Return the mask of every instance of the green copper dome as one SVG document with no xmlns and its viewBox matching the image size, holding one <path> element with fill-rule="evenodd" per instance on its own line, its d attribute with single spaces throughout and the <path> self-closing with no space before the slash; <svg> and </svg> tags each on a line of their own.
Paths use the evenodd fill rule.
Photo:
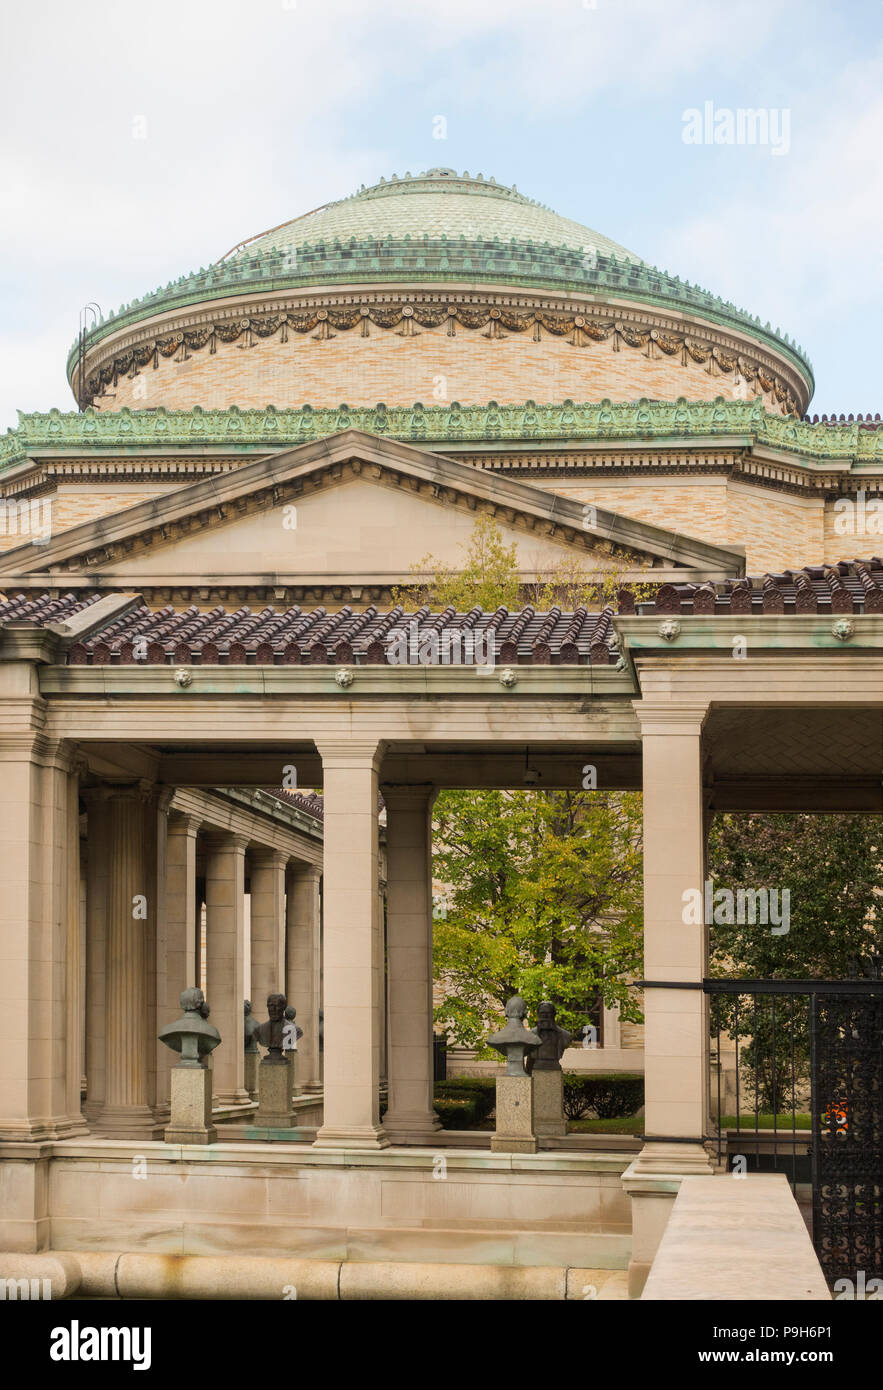
<svg viewBox="0 0 883 1390">
<path fill-rule="evenodd" d="M 295 249 L 324 242 L 377 239 L 432 238 L 465 239 L 470 242 L 491 241 L 548 244 L 639 263 L 641 258 L 600 233 L 558 214 L 495 180 L 439 168 L 416 175 L 396 176 L 306 214 L 238 244 L 222 258 Z"/>
<path fill-rule="evenodd" d="M 360 308 L 330 308 L 313 306 L 307 295 L 332 294 L 351 284 L 392 297 L 401 286 L 409 301 L 400 309 L 403 317 L 413 315 L 415 286 L 439 300 L 435 307 L 422 305 L 420 313 L 445 314 L 445 286 L 469 286 L 472 291 L 577 296 L 590 313 L 594 302 L 614 321 L 610 332 L 632 332 L 616 323 L 615 305 L 634 303 L 644 311 L 657 307 L 746 336 L 789 364 L 801 385 L 792 376 L 788 389 L 805 409 L 813 389 L 812 371 L 802 351 L 781 331 L 701 288 L 650 265 L 612 240 L 492 180 L 439 168 L 415 176 L 393 177 L 239 242 L 217 260 L 105 315 L 84 337 L 86 398 L 151 360 L 233 341 L 243 332 L 260 337 L 279 332 L 351 331 L 361 318 Z M 70 382 L 78 368 L 80 344 L 73 344 L 67 361 Z M 194 310 L 207 317 L 214 302 L 221 302 L 216 321 L 194 324 Z M 104 339 L 115 337 L 114 355 L 99 361 Z M 567 331 L 582 334 L 585 324 L 580 315 Z M 674 352 L 678 344 L 666 337 L 660 350 Z M 155 342 L 150 339 L 149 321 L 159 319 Z M 271 313 L 261 303 L 266 297 L 274 301 Z M 388 313 L 399 312 L 390 297 Z M 298 296 L 287 305 L 279 297 Z M 235 300 L 244 301 L 238 316 Z M 731 342 L 726 352 L 741 350 Z M 674 332 L 695 332 L 675 326 Z"/>
</svg>

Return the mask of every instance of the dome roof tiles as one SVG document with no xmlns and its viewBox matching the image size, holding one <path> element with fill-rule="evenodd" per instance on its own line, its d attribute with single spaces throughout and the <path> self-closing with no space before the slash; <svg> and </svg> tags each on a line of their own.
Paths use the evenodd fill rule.
<svg viewBox="0 0 883 1390">
<path fill-rule="evenodd" d="M 439 168 L 414 177 L 392 178 L 297 218 L 239 244 L 224 257 L 292 249 L 324 242 L 429 236 L 435 238 L 512 241 L 567 247 L 642 264 L 639 257 L 609 238 L 555 212 L 492 180 Z"/>
</svg>

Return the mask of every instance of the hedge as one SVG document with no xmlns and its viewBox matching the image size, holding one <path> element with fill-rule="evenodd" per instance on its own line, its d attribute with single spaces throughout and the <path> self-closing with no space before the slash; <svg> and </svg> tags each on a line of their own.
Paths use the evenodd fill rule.
<svg viewBox="0 0 883 1390">
<path fill-rule="evenodd" d="M 634 1115 L 644 1103 L 644 1077 L 640 1074 L 614 1073 L 574 1074 L 564 1073 L 564 1108 L 566 1117 L 570 1120 L 577 1120 L 591 1110 L 600 1119 L 615 1119 Z"/>
<path fill-rule="evenodd" d="M 453 1130 L 464 1130 L 476 1128 L 479 1121 L 478 1108 L 473 1097 L 449 1095 L 443 1098 L 435 1097 L 434 1108 L 444 1129 Z"/>
<path fill-rule="evenodd" d="M 467 1100 L 473 1105 L 477 1122 L 485 1121 L 492 1113 L 495 1107 L 496 1096 L 495 1079 L 484 1077 L 463 1077 L 437 1082 L 435 1086 L 435 1108 L 441 1117 L 439 1106 L 453 1100 Z"/>
</svg>

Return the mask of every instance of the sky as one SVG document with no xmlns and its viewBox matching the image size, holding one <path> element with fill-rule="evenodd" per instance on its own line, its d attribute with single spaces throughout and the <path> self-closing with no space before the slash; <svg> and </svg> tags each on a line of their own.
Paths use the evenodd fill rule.
<svg viewBox="0 0 883 1390">
<path fill-rule="evenodd" d="M 148 5 L 121 0 L 6 0 L 0 24 L 5 64 L 0 99 L 0 431 L 16 423 L 18 410 L 74 409 L 64 367 L 83 304 L 95 300 L 104 312 L 222 256 L 235 242 L 392 174 L 441 166 L 490 175 L 632 249 L 646 261 L 709 289 L 786 331 L 807 351 L 817 379 L 811 413 L 883 412 L 880 331 L 883 303 L 883 3 L 879 0 L 518 0 L 154 0 Z M 764 111 L 770 137 L 764 143 L 739 140 L 738 111 Z"/>
</svg>

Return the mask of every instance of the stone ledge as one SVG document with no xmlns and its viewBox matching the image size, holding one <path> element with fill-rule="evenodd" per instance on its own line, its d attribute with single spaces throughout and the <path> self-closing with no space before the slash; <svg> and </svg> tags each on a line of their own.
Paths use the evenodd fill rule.
<svg viewBox="0 0 883 1390">
<path fill-rule="evenodd" d="M 607 1301 L 623 1297 L 621 1272 L 608 1269 L 567 1266 L 505 1266 L 490 1264 L 308 1260 L 285 1257 L 176 1256 L 105 1251 L 74 1251 L 27 1255 L 0 1252 L 0 1274 L 10 1279 L 48 1279 L 53 1299 L 269 1300 L 375 1300 L 554 1300 Z"/>
<path fill-rule="evenodd" d="M 642 1295 L 642 1300 L 727 1300 L 827 1301 L 831 1298 L 806 1227 L 784 1174 L 769 1175 L 684 1177 Z"/>
</svg>

